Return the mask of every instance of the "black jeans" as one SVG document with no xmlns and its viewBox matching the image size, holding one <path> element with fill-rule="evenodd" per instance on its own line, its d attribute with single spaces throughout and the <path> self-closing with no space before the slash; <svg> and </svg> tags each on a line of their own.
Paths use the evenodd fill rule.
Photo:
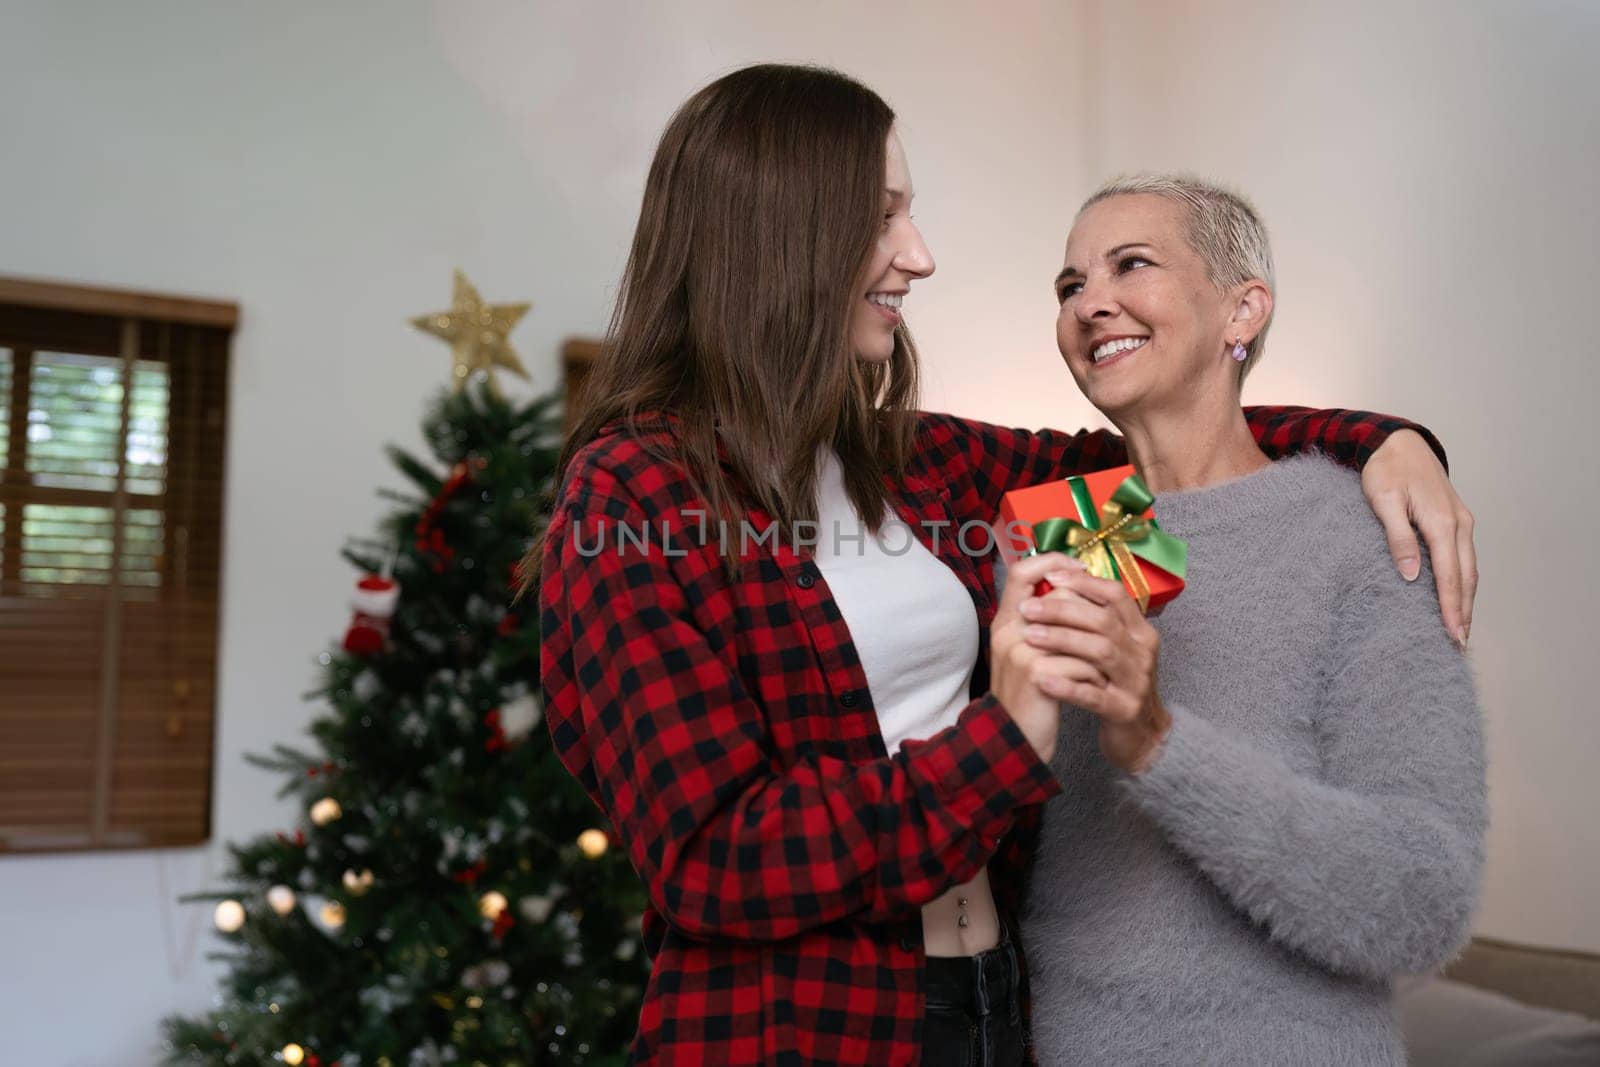
<svg viewBox="0 0 1600 1067">
<path fill-rule="evenodd" d="M 926 975 L 926 1010 L 923 1027 L 922 1067 L 1021 1067 L 1026 1061 L 1019 989 L 1020 970 L 1014 947 L 1008 933 L 998 947 L 972 957 L 928 957 Z"/>
</svg>

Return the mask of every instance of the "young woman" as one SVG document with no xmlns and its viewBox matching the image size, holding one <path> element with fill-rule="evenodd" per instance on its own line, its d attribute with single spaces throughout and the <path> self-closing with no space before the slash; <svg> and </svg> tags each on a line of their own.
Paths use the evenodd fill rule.
<svg viewBox="0 0 1600 1067">
<path fill-rule="evenodd" d="M 547 717 L 559 754 L 611 821 L 651 894 L 644 925 L 654 965 L 632 1054 L 635 1063 L 1017 1064 L 1023 1056 L 1022 970 L 1010 932 L 1021 851 L 1007 832 L 1059 789 L 1049 769 L 1060 711 L 1040 680 L 1077 669 L 1071 657 L 1043 654 L 1022 627 L 1016 607 L 1032 580 L 1059 571 L 1060 556 L 1024 561 L 1009 599 L 996 604 L 989 546 L 962 524 L 990 521 L 1005 489 L 1123 462 L 1122 442 L 1106 433 L 1028 433 L 915 410 L 917 357 L 902 319 L 907 292 L 935 266 L 909 212 L 914 189 L 888 106 L 867 88 L 829 70 L 769 65 L 738 70 L 694 95 L 670 121 L 655 155 L 610 335 L 563 459 L 558 505 L 528 573 L 539 572 Z M 1460 507 L 1423 439 L 1399 421 L 1359 413 L 1256 409 L 1248 422 L 1274 454 L 1312 447 L 1386 471 L 1368 488 L 1382 499 L 1432 500 L 1426 519 Z"/>
</svg>

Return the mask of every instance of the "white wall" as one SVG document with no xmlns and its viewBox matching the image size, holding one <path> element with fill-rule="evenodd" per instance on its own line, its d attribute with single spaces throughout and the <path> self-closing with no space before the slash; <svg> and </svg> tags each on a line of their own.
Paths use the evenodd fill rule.
<svg viewBox="0 0 1600 1067">
<path fill-rule="evenodd" d="M 236 342 L 215 829 L 222 842 L 292 824 L 271 776 L 246 767 L 239 756 L 300 735 L 315 652 L 342 632 L 350 576 L 335 551 L 381 512 L 371 490 L 393 481 L 378 451 L 385 440 L 414 444 L 422 399 L 446 378 L 447 350 L 402 323 L 447 301 L 450 268 L 463 265 L 491 300 L 536 302 L 515 338 L 540 384 L 552 384 L 558 339 L 602 329 L 655 136 L 677 102 L 715 74 L 759 58 L 825 61 L 861 75 L 899 110 L 918 192 L 917 215 L 941 266 L 907 304 L 928 364 L 928 405 L 1020 424 L 1080 425 L 1091 416 L 1054 356 L 1050 285 L 1073 206 L 1106 170 L 1184 165 L 1235 179 L 1256 196 L 1275 232 L 1282 285 L 1272 353 L 1251 385 L 1256 398 L 1388 408 L 1424 419 L 1450 444 L 1458 480 L 1481 516 L 1487 579 L 1473 640 L 1494 727 L 1495 832 L 1483 929 L 1506 937 L 1600 948 L 1600 919 L 1582 905 L 1600 895 L 1600 861 L 1582 814 L 1600 798 L 1577 774 L 1600 737 L 1583 695 L 1595 678 L 1580 656 L 1580 606 L 1598 593 L 1593 569 L 1530 567 L 1517 501 L 1567 476 L 1579 514 L 1594 522 L 1595 472 L 1576 445 L 1581 404 L 1597 393 L 1584 330 L 1597 270 L 1592 180 L 1595 25 L 1583 7 L 1543 4 L 1513 18 L 1438 4 L 1429 18 L 1331 4 L 1322 17 L 1263 6 L 1013 3 L 989 15 L 966 3 L 754 5 L 696 0 L 668 5 L 486 2 L 196 5 L 167 0 L 67 5 L 10 3 L 0 57 L 0 271 L 239 299 L 245 320 Z M 105 1067 L 152 1062 L 156 1018 L 206 1004 L 216 973 L 197 958 L 209 940 L 207 915 L 171 902 L 225 866 L 218 849 L 0 860 L 0 1029 L 16 1062 Z"/>
<path fill-rule="evenodd" d="M 534 168 L 547 177 L 587 236 L 573 239 L 586 271 L 610 286 L 625 254 L 654 143 L 672 110 L 690 93 L 720 74 L 754 61 L 816 62 L 838 67 L 867 81 L 897 110 L 916 190 L 915 214 L 938 264 L 935 278 L 913 286 L 907 313 L 928 360 L 926 399 L 934 406 L 959 406 L 967 413 L 1040 424 L 1070 408 L 1075 423 L 1092 413 L 1060 368 L 1054 345 L 1052 282 L 1067 213 L 1061 191 L 1088 181 L 1080 146 L 1082 125 L 1061 100 L 1079 66 L 1080 26 L 1070 6 L 1041 0 L 1009 3 L 1001 14 L 955 0 L 883 3 L 868 9 L 838 0 L 800 5 L 754 5 L 734 0 L 598 6 L 627 17 L 598 16 L 594 5 L 442 0 L 434 8 L 444 54 L 496 114 Z"/>
</svg>

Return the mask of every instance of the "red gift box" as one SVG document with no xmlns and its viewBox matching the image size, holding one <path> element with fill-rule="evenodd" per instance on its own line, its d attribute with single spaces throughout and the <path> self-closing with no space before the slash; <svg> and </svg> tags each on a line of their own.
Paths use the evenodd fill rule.
<svg viewBox="0 0 1600 1067">
<path fill-rule="evenodd" d="M 1154 499 L 1130 465 L 1007 492 L 1003 497 L 995 531 L 1002 557 L 1011 566 L 1035 550 L 1037 529 L 1051 530 L 1061 543 L 1055 546 L 1083 559 L 1093 573 L 1118 578 L 1147 612 L 1155 611 L 1183 591 L 1187 552 L 1183 542 L 1160 530 L 1149 505 Z M 1068 549 L 1066 529 L 1075 528 L 1070 538 L 1079 545 Z M 1049 584 L 1041 581 L 1039 592 L 1049 591 Z M 1131 559 L 1134 573 L 1124 564 Z"/>
</svg>

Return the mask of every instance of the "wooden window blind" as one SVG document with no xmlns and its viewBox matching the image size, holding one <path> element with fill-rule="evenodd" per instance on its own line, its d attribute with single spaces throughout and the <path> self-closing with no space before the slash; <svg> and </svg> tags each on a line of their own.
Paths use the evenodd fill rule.
<svg viewBox="0 0 1600 1067">
<path fill-rule="evenodd" d="M 0 277 L 0 852 L 146 847 L 199 843 L 209 837 L 228 354 L 238 309 L 228 304 Z"/>
</svg>

